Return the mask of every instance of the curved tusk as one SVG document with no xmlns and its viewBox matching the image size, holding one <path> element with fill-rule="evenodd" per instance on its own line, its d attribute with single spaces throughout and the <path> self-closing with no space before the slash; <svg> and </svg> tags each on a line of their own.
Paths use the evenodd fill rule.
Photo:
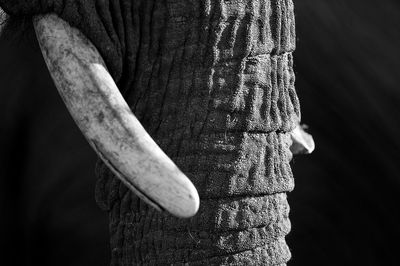
<svg viewBox="0 0 400 266">
<path fill-rule="evenodd" d="M 73 118 L 91 145 L 99 156 L 118 178 L 146 202 L 159 210 L 165 210 L 178 217 L 190 217 L 196 214 L 199 207 L 199 197 L 196 189 L 191 182 L 151 138 L 131 111 L 106 68 L 102 58 L 92 43 L 78 30 L 74 28 L 54 14 L 34 17 L 34 25 L 37 37 L 46 63 L 58 90 Z"/>
<path fill-rule="evenodd" d="M 296 128 L 291 132 L 292 145 L 291 145 L 290 149 L 293 154 L 310 154 L 314 151 L 315 147 L 315 144 L 312 135 L 304 131 L 303 127 L 299 124 L 298 124 Z"/>
</svg>

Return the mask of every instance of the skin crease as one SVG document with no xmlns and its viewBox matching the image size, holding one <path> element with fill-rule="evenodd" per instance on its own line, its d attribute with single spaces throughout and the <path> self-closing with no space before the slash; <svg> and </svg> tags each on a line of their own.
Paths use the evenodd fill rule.
<svg viewBox="0 0 400 266">
<path fill-rule="evenodd" d="M 304 122 L 309 125 L 317 144 L 317 149 L 311 157 L 296 157 L 293 165 L 296 178 L 296 189 L 290 195 L 292 231 L 287 240 L 292 252 L 292 259 L 289 265 L 325 265 L 396 265 L 397 259 L 396 245 L 391 244 L 400 234 L 397 227 L 398 213 L 397 155 L 399 127 L 395 122 L 399 116 L 397 85 L 400 81 L 397 74 L 399 53 L 395 48 L 400 45 L 395 26 L 389 28 L 385 25 L 398 25 L 398 2 L 386 0 L 379 5 L 374 1 L 348 1 L 309 0 L 295 2 L 298 43 L 295 55 L 296 63 L 296 86 L 301 100 Z M 59 265 L 108 265 L 107 222 L 93 202 L 93 179 L 89 178 L 93 170 L 93 161 L 82 157 L 76 173 L 67 177 L 78 181 L 64 194 L 65 204 L 48 204 L 56 201 L 54 196 L 47 196 L 53 200 L 40 201 L 42 212 L 28 204 L 35 195 L 54 195 L 55 187 L 62 182 L 57 177 L 61 172 L 55 168 L 48 180 L 55 179 L 49 186 L 31 190 L 25 182 L 33 177 L 16 170 L 25 168 L 19 153 L 13 156 L 7 154 L 10 162 L 14 162 L 7 173 L 7 184 L 2 177 L 2 197 L 22 199 L 22 191 L 31 191 L 21 203 L 2 200 L 4 206 L 8 206 L 2 221 L 8 224 L 1 240 L 13 244 L 5 246 L 3 260 L 12 259 L 15 265 L 24 265 L 22 261 L 31 261 L 32 265 L 53 265 L 56 258 Z M 64 158 L 61 143 L 74 143 L 80 154 L 91 152 L 68 116 L 51 83 L 38 49 L 31 51 L 31 47 L 35 47 L 35 41 L 5 46 L 2 38 L 1 69 L 10 69 L 1 76 L 1 118 L 12 131 L 1 130 L 2 141 L 18 151 L 24 151 L 28 143 L 33 143 L 49 129 L 52 135 L 60 129 L 41 126 L 37 134 L 27 138 L 25 132 L 34 127 L 34 123 L 25 123 L 41 113 L 56 114 L 64 112 L 56 121 L 70 121 L 61 128 L 75 131 L 74 137 L 57 138 L 56 145 L 43 141 L 27 154 L 25 161 L 32 163 L 34 152 L 42 152 L 44 147 L 53 152 L 51 158 Z M 41 238 L 27 246 L 20 224 Z M 356 104 L 360 95 L 374 97 L 375 105 Z M 359 69 L 361 73 L 357 74 L 342 67 L 342 57 L 337 54 L 344 54 L 353 69 Z M 41 86 L 28 81 L 24 88 L 22 82 L 28 76 L 40 76 Z M 60 218 L 71 209 L 76 210 L 74 216 L 79 223 Z M 34 177 L 34 182 L 49 183 L 39 168 Z M 28 221 L 15 214 L 28 212 L 36 222 L 27 227 Z M 91 214 L 77 207 L 83 202 L 92 202 L 88 205 Z M 16 62 L 16 57 L 20 63 L 14 65 L 20 73 L 20 78 L 10 73 L 16 73 L 9 62 Z M 347 146 L 347 152 L 343 153 L 343 142 L 346 138 L 354 147 Z M 390 129 L 381 126 L 381 120 L 392 121 Z M 9 247 L 29 246 L 32 256 L 27 256 L 27 250 Z M 38 100 L 26 101 L 34 96 L 47 102 L 37 105 Z M 364 41 L 363 32 L 368 32 L 369 46 Z M 97 258 L 99 263 L 81 262 L 92 258 Z M 56 164 L 45 161 L 41 165 L 48 167 Z M 365 168 L 365 159 L 375 168 Z M 342 86 L 334 86 L 339 75 Z M 39 63 L 27 66 L 28 59 Z M 61 237 L 54 237 L 62 230 L 66 233 Z M 68 231 L 59 227 L 69 224 Z M 39 112 L 38 105 L 47 110 Z M 9 136 L 18 136 L 17 140 L 12 140 Z M 43 214 L 52 213 L 52 219 Z M 83 230 L 85 224 L 89 224 L 90 228 Z M 354 27 L 348 27 L 350 19 Z M 85 236 L 84 232 L 90 232 L 91 236 Z M 354 108 L 360 108 L 358 112 L 354 112 Z M 360 131 L 364 137 L 359 139 Z"/>
</svg>

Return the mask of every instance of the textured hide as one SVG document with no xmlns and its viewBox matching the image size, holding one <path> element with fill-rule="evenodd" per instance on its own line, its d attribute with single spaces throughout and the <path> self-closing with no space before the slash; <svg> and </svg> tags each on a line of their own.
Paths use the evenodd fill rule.
<svg viewBox="0 0 400 266">
<path fill-rule="evenodd" d="M 141 33 L 137 46 L 135 75 L 131 77 L 134 85 L 127 98 L 135 112 L 155 139 L 166 152 L 191 179 L 199 190 L 201 203 L 199 214 L 189 220 L 180 220 L 157 212 L 142 203 L 109 174 L 105 167 L 99 167 L 100 179 L 97 189 L 98 200 L 110 214 L 112 265 L 151 264 L 228 265 L 261 265 L 286 263 L 290 258 L 290 252 L 284 240 L 285 235 L 290 231 L 289 210 L 285 193 L 293 189 L 293 179 L 289 164 L 290 157 L 288 133 L 299 119 L 299 107 L 294 87 L 293 59 L 291 53 L 295 46 L 293 7 L 291 1 L 246 1 L 242 3 L 217 1 L 185 1 L 163 5 L 157 2 L 145 4 L 147 13 L 141 13 L 142 19 L 153 23 L 134 24 L 134 31 Z"/>
</svg>

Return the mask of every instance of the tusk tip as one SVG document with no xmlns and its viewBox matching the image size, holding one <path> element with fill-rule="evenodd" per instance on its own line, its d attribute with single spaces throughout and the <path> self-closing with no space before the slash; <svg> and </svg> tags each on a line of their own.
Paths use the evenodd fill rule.
<svg viewBox="0 0 400 266">
<path fill-rule="evenodd" d="M 184 199 L 177 202 L 175 210 L 168 210 L 169 212 L 175 216 L 182 218 L 190 218 L 197 214 L 200 204 L 200 199 L 197 190 L 191 182 L 187 184 L 187 191 L 186 195 L 187 195 Z"/>
</svg>

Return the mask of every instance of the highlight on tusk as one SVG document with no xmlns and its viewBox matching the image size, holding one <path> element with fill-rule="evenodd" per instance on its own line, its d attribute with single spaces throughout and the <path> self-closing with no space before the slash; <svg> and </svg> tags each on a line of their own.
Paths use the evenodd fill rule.
<svg viewBox="0 0 400 266">
<path fill-rule="evenodd" d="M 311 135 L 304 131 L 303 127 L 299 124 L 291 133 L 292 144 L 290 148 L 291 152 L 294 154 L 309 154 L 313 152 L 315 148 L 315 144 L 312 135 Z"/>
<path fill-rule="evenodd" d="M 88 141 L 100 157 L 119 179 L 142 199 L 157 209 L 166 211 L 178 217 L 188 218 L 196 214 L 199 207 L 199 197 L 196 189 L 191 182 L 151 138 L 131 111 L 106 68 L 102 58 L 92 43 L 78 30 L 72 27 L 56 15 L 51 15 L 38 16 L 33 19 L 36 34 L 46 63 L 58 90 L 73 118 Z"/>
</svg>

